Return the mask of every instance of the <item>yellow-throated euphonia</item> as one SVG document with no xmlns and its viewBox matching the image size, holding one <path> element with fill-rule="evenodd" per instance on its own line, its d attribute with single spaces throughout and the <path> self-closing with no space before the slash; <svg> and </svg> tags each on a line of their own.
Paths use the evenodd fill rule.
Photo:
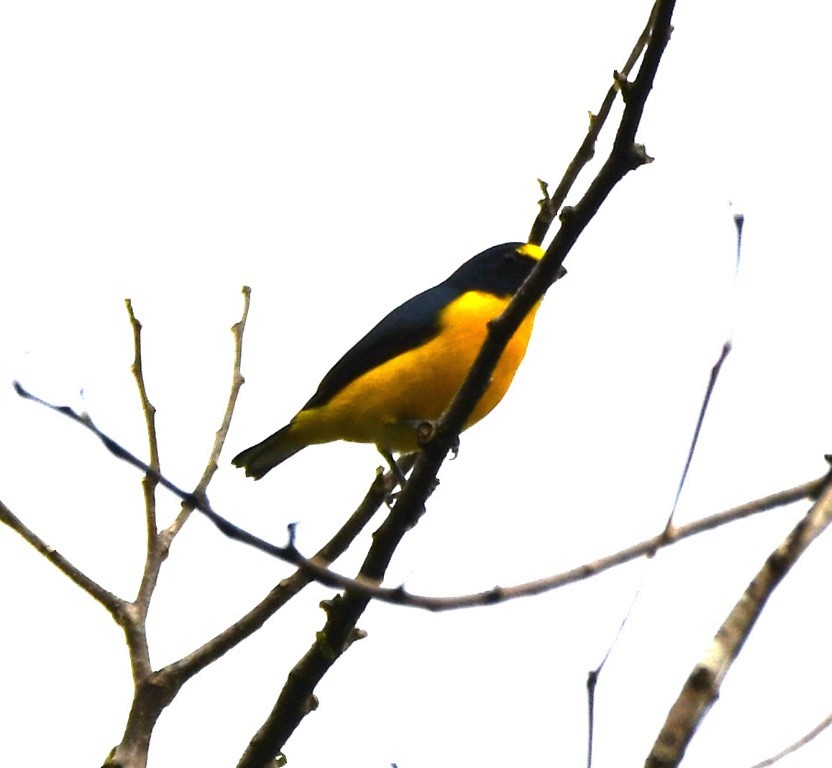
<svg viewBox="0 0 832 768">
<path fill-rule="evenodd" d="M 334 365 L 322 380 L 315 394 L 286 426 L 259 443 L 239 453 L 231 462 L 256 480 L 308 445 L 340 440 L 375 444 L 385 456 L 419 450 L 419 428 L 440 418 L 460 388 L 486 338 L 488 321 L 498 317 L 542 256 L 542 248 L 532 244 L 508 243 L 492 247 L 468 260 L 445 281 L 413 297 L 387 315 Z M 474 409 L 464 428 L 470 427 L 491 411 L 504 396 L 526 351 L 539 301 L 530 311 L 506 347 L 494 371 L 490 385 Z"/>
</svg>

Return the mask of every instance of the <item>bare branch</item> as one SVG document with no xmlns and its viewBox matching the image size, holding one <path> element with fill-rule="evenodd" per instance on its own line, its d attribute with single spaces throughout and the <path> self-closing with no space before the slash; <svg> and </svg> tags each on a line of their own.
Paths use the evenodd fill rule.
<svg viewBox="0 0 832 768">
<path fill-rule="evenodd" d="M 134 313 L 132 302 L 128 297 L 125 303 L 133 334 L 134 359 L 131 369 L 136 382 L 146 426 L 150 458 L 149 466 L 155 474 L 146 472 L 142 479 L 142 487 L 145 504 L 146 528 L 146 548 L 145 563 L 138 591 L 123 624 L 134 685 L 134 701 L 138 697 L 142 682 L 151 674 L 152 668 L 146 629 L 146 619 L 162 560 L 159 542 L 156 509 L 156 489 L 158 485 L 157 477 L 160 473 L 160 462 L 155 421 L 156 410 L 149 398 L 144 377 L 142 358 L 141 324 Z"/>
<path fill-rule="evenodd" d="M 170 680 L 172 685 L 179 687 L 198 672 L 255 632 L 284 605 L 314 579 L 306 569 L 299 568 L 293 575 L 281 581 L 258 605 L 221 633 L 187 656 L 159 671 L 159 676 Z M 361 504 L 333 537 L 316 554 L 313 559 L 322 564 L 330 563 L 339 557 L 346 550 L 375 514 L 398 483 L 392 472 L 379 473 L 370 487 Z M 406 473 L 415 457 L 400 457 L 398 465 Z"/>
<path fill-rule="evenodd" d="M 617 96 L 621 89 L 622 82 L 626 83 L 627 79 L 649 40 L 656 12 L 656 3 L 644 28 L 623 68 L 614 73 L 613 81 L 597 113 L 589 116 L 589 128 L 586 136 L 566 170 L 556 190 L 550 197 L 548 193 L 548 186 L 545 182 L 539 181 L 545 198 L 540 201 L 540 210 L 531 228 L 528 241 L 537 245 L 541 245 L 569 192 L 583 169 L 594 158 L 596 142 L 607 119 Z"/>
<path fill-rule="evenodd" d="M 773 756 L 753 765 L 751 768 L 767 768 L 784 758 L 797 751 L 813 740 L 832 724 L 832 714 L 829 714 L 816 726 L 810 731 L 788 747 Z"/>
<path fill-rule="evenodd" d="M 630 561 L 653 553 L 682 540 L 765 511 L 790 504 L 805 498 L 811 498 L 820 488 L 825 478 L 820 478 L 701 519 L 661 534 L 594 561 L 561 573 L 509 587 L 496 587 L 491 590 L 459 596 L 445 597 L 429 597 L 410 594 L 401 589 L 389 590 L 390 594 L 379 598 L 388 601 L 435 611 L 453 610 L 478 606 L 491 605 L 519 598 L 544 593 L 599 574 Z"/>
<path fill-rule="evenodd" d="M 461 429 L 488 386 L 492 374 L 506 345 L 530 311 L 560 274 L 564 260 L 574 244 L 612 190 L 625 175 L 650 160 L 643 148 L 633 142 L 662 54 L 669 39 L 674 0 L 659 0 L 651 16 L 653 22 L 650 37 L 636 80 L 626 86 L 625 109 L 609 156 L 584 195 L 575 207 L 564 210 L 561 215 L 561 226 L 546 253 L 516 294 L 502 315 L 490 324 L 488 335 L 466 379 L 449 408 L 440 420 L 431 439 L 425 446 L 397 505 L 407 505 L 406 523 L 411 526 L 416 522 L 445 457 L 457 442 Z"/>
<path fill-rule="evenodd" d="M 155 424 L 156 409 L 149 400 L 144 379 L 142 360 L 141 334 L 142 326 L 136 317 L 133 310 L 132 301 L 128 298 L 125 303 L 133 333 L 134 359 L 131 369 L 138 387 L 148 438 L 150 458 L 149 466 L 159 473 L 160 465 L 158 446 L 158 441 Z M 143 492 L 145 500 L 147 527 L 147 557 L 150 558 L 155 545 L 157 530 L 155 490 L 158 482 L 151 476 L 146 474 L 143 480 Z"/>
<path fill-rule="evenodd" d="M 168 554 L 171 541 L 187 519 L 190 512 L 186 502 L 176 521 L 162 533 L 157 531 L 155 491 L 157 485 L 162 483 L 155 426 L 155 411 L 148 398 L 142 367 L 141 325 L 134 314 L 131 301 L 127 300 L 127 308 L 133 330 L 135 354 L 133 368 L 147 425 L 151 460 L 146 469 L 143 484 L 147 514 L 148 542 L 144 571 L 136 600 L 126 606 L 122 623 L 127 643 L 134 684 L 134 696 L 121 742 L 114 748 L 105 765 L 145 765 L 151 735 L 156 722 L 163 709 L 173 700 L 182 684 L 153 671 L 147 637 L 146 620 L 161 568 Z M 250 303 L 250 289 L 243 287 L 244 305 L 241 320 L 232 327 L 235 340 L 235 352 L 231 390 L 228 403 L 205 470 L 195 492 L 202 497 L 217 468 L 217 461 L 228 430 L 236 399 L 243 381 L 240 371 L 243 333 Z M 100 433 L 87 415 L 79 416 L 68 409 L 56 409 L 86 426 L 101 438 L 108 449 L 137 466 L 143 462 Z"/>
<path fill-rule="evenodd" d="M 730 339 L 724 343 L 719 356 L 711 371 L 705 394 L 702 401 L 686 459 L 666 526 L 668 530 L 672 527 L 673 521 L 699 439 L 710 401 L 714 391 L 721 369 L 732 349 L 732 344 Z"/>
<path fill-rule="evenodd" d="M 817 501 L 778 548 L 771 554 L 727 617 L 715 636 L 710 648 L 702 660 L 695 666 L 673 706 L 646 762 L 647 768 L 670 768 L 679 765 L 691 739 L 718 696 L 721 684 L 741 650 L 769 598 L 785 576 L 807 548 L 832 522 L 832 471 L 825 479 Z"/>
<path fill-rule="evenodd" d="M 74 583 L 107 609 L 118 623 L 122 623 L 127 603 L 98 584 L 49 545 L 23 523 L 4 503 L 0 500 L 0 521 L 17 533 L 28 543 Z"/>
<path fill-rule="evenodd" d="M 111 753 L 105 763 L 105 768 L 121 768 L 126 765 L 144 765 L 151 733 L 161 712 L 178 694 L 181 688 L 189 679 L 253 633 L 271 616 L 310 582 L 310 577 L 301 570 L 280 583 L 253 609 L 223 632 L 186 657 L 148 675 L 137 683 L 133 701 L 122 741 Z M 327 562 L 333 560 L 343 553 L 385 500 L 398 481 L 389 473 L 379 473 L 370 488 L 362 503 L 349 519 L 316 555 Z M 410 459 L 406 457 L 399 462 L 407 470 Z"/>
<path fill-rule="evenodd" d="M 245 285 L 242 290 L 244 301 L 243 313 L 240 320 L 232 326 L 231 330 L 235 340 L 235 348 L 232 385 L 226 410 L 220 427 L 216 433 L 215 439 L 209 459 L 202 477 L 194 490 L 193 495 L 198 497 L 204 495 L 210 482 L 218 468 L 219 457 L 227 435 L 240 390 L 245 380 L 241 373 L 242 351 L 242 343 L 250 305 L 251 289 Z M 168 543 L 177 535 L 195 507 L 185 502 L 177 518 L 166 531 Z"/>
<path fill-rule="evenodd" d="M 318 706 L 314 691 L 318 683 L 355 640 L 365 637 L 363 631 L 357 628 L 357 622 L 374 595 L 362 589 L 347 589 L 344 593 L 323 604 L 327 615 L 324 627 L 317 634 L 310 648 L 291 670 L 271 712 L 244 752 L 238 764 L 238 768 L 259 768 L 272 763 L 303 718 Z M 410 529 L 411 508 L 401 500 L 410 487 L 410 480 L 388 516 L 377 531 L 359 572 L 360 583 L 376 586 L 382 582 L 386 570 L 399 543 Z"/>
<path fill-rule="evenodd" d="M 724 363 L 727 359 L 732 349 L 732 332 L 729 332 L 728 337 L 724 343 L 718 359 L 712 368 L 710 376 L 702 402 L 684 466 L 667 523 L 667 529 L 671 527 L 693 458 L 711 399 Z M 736 214 L 734 218 L 736 233 L 736 247 L 735 286 L 741 260 L 742 233 L 744 220 L 743 214 Z"/>
</svg>

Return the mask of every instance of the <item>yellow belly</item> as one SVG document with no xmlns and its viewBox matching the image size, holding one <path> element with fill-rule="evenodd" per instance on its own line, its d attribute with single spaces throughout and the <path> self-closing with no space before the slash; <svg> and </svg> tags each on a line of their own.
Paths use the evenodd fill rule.
<svg viewBox="0 0 832 768">
<path fill-rule="evenodd" d="M 444 309 L 441 318 L 442 331 L 432 340 L 397 357 L 360 376 L 321 407 L 301 411 L 292 422 L 293 437 L 306 444 L 343 440 L 372 443 L 397 452 L 413 451 L 419 448 L 414 429 L 420 422 L 437 420 L 444 413 L 464 381 L 487 335 L 487 323 L 501 314 L 508 302 L 491 294 L 471 292 L 460 297 Z M 475 408 L 465 426 L 469 427 L 489 413 L 504 396 L 525 353 L 538 304 L 531 310 L 506 347 L 494 371 L 490 385 Z"/>
</svg>

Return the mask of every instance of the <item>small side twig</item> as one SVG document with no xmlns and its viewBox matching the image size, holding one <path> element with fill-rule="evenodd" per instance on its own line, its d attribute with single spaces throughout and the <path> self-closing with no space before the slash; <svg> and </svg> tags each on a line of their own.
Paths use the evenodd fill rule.
<svg viewBox="0 0 832 768">
<path fill-rule="evenodd" d="M 644 28 L 622 69 L 613 73 L 613 81 L 597 112 L 589 115 L 589 128 L 585 137 L 567 168 L 557 188 L 550 197 L 547 184 L 543 181 L 539 180 L 544 197 L 540 202 L 540 210 L 531 227 L 528 241 L 538 245 L 542 243 L 572 187 L 583 169 L 594 157 L 596 143 L 623 83 L 626 87 L 627 79 L 649 41 L 654 22 L 657 4 L 656 2 Z"/>
</svg>

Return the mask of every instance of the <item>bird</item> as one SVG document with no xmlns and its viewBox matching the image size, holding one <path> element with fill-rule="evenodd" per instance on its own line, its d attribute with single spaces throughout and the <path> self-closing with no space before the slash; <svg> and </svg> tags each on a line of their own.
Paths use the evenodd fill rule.
<svg viewBox="0 0 832 768">
<path fill-rule="evenodd" d="M 510 242 L 488 248 L 467 261 L 442 282 L 404 302 L 386 316 L 338 360 L 321 381 L 315 393 L 287 425 L 234 457 L 231 464 L 245 470 L 246 475 L 258 479 L 307 446 L 341 440 L 375 445 L 396 472 L 393 453 L 406 454 L 420 450 L 426 425 L 433 425 L 447 409 L 463 383 L 486 338 L 489 322 L 500 315 L 544 254 L 542 247 L 530 243 Z M 462 428 L 467 429 L 488 414 L 503 399 L 526 352 L 540 300 L 531 309 L 506 346 L 492 374 L 491 382 Z"/>
</svg>

